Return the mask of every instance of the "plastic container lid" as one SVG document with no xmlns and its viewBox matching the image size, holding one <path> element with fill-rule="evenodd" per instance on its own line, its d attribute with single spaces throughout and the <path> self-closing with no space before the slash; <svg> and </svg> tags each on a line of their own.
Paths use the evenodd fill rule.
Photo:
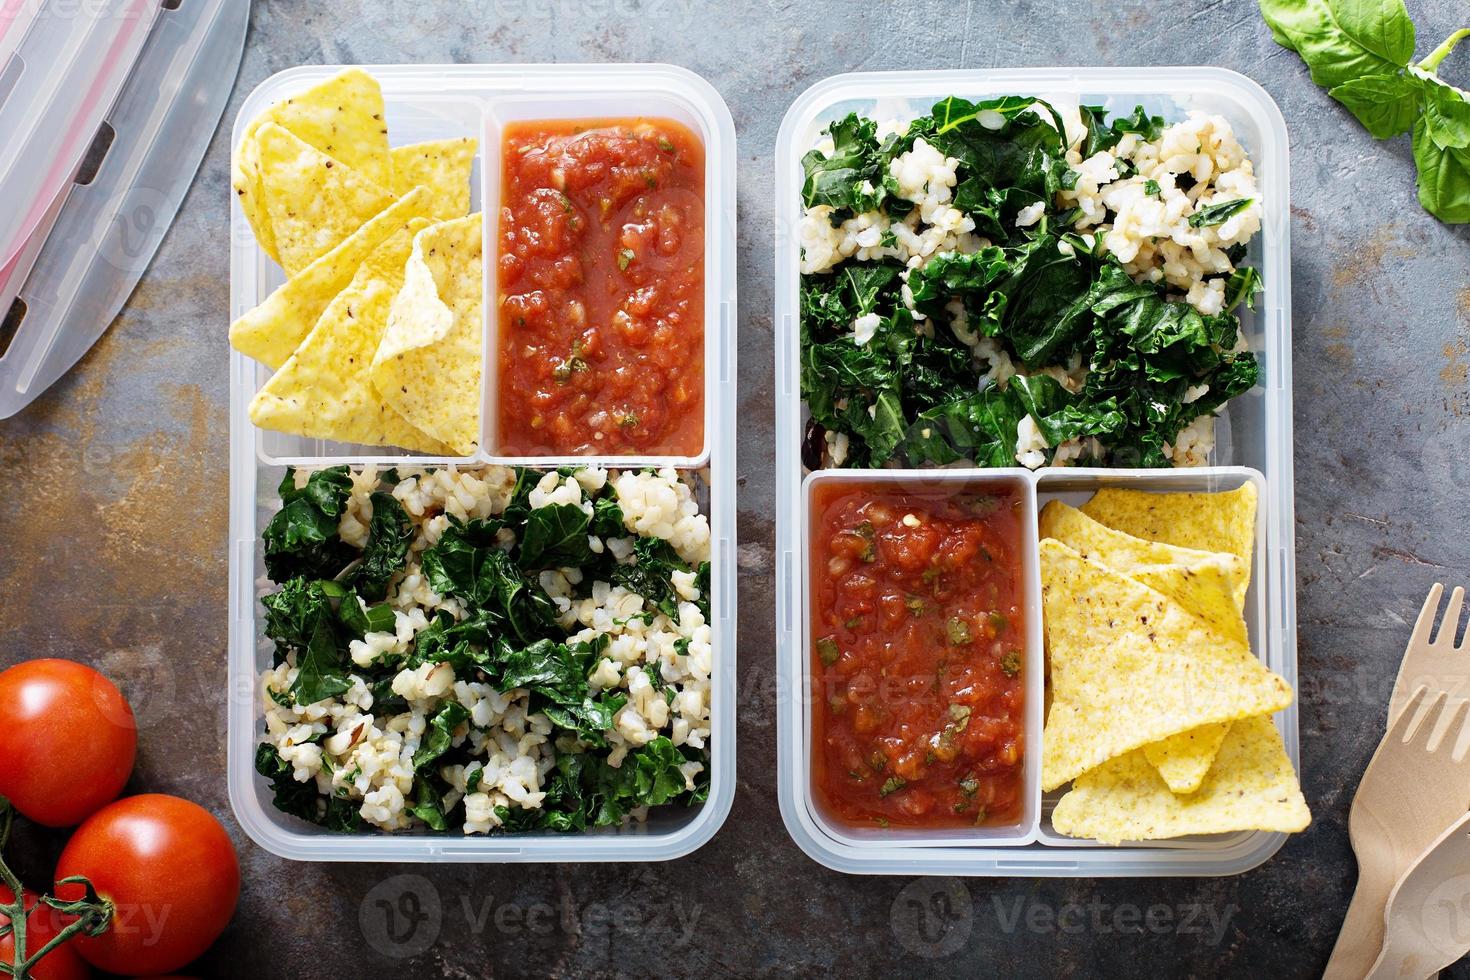
<svg viewBox="0 0 1470 980">
<path fill-rule="evenodd" d="M 0 142 L 0 200 L 23 202 L 21 207 L 0 210 L 0 321 L 5 319 L 17 295 L 23 302 L 19 324 L 0 325 L 0 419 L 14 415 L 72 367 L 109 325 L 149 264 L 192 181 L 230 93 L 243 48 L 251 5 L 233 0 L 196 0 L 163 10 L 157 0 L 114 4 L 107 17 L 64 13 L 77 5 L 34 0 L 0 0 L 0 132 L 19 132 L 18 140 Z M 79 165 L 103 122 L 112 128 L 113 139 L 87 184 L 73 183 Z M 55 70 L 29 71 L 37 58 Z"/>
<path fill-rule="evenodd" d="M 59 0 L 6 0 L 0 13 L 0 131 L 8 135 L 0 145 L 0 200 L 19 204 L 0 213 L 0 267 L 8 266 L 37 230 L 54 201 L 71 180 L 140 53 L 160 8 L 157 0 L 127 0 L 100 6 L 64 3 Z"/>
</svg>

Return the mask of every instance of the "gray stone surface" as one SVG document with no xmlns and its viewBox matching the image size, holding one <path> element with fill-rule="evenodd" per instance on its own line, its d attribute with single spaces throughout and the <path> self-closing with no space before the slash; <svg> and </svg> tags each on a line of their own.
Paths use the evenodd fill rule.
<svg viewBox="0 0 1470 980">
<path fill-rule="evenodd" d="M 1440 225 L 1416 206 L 1408 141 L 1376 144 L 1310 81 L 1297 57 L 1273 45 L 1252 2 L 928 2 L 699 4 L 691 0 L 541 0 L 308 3 L 258 1 L 236 92 L 180 217 L 127 308 L 84 363 L 26 412 L 0 425 L 0 638 L 0 664 L 48 654 L 87 660 L 119 680 L 146 727 L 132 788 L 174 792 L 205 802 L 234 833 L 244 869 L 244 890 L 233 926 L 195 971 L 201 975 L 330 976 L 925 974 L 1028 976 L 1308 976 L 1321 971 L 1355 878 L 1345 819 L 1355 781 L 1377 737 L 1391 674 L 1426 586 L 1436 579 L 1464 580 L 1470 556 L 1465 520 L 1470 478 L 1470 232 Z M 1257 78 L 1279 102 L 1291 132 L 1297 520 L 1302 769 L 1316 823 L 1259 870 L 1229 879 L 1100 881 L 972 880 L 953 886 L 927 879 L 839 876 L 812 863 L 786 837 L 776 805 L 773 656 L 772 153 L 779 120 L 796 93 L 839 71 L 1072 64 L 1217 64 Z M 738 796 L 728 822 L 712 843 L 685 860 L 648 866 L 373 866 L 288 864 L 249 844 L 230 816 L 224 785 L 228 125 L 246 94 L 271 73 L 303 62 L 535 62 L 672 61 L 704 74 L 725 96 L 739 129 L 741 680 Z M 435 941 L 413 956 L 359 929 L 359 912 L 408 889 L 439 901 L 442 924 Z M 1425 51 L 1463 20 L 1464 5 L 1443 0 L 1411 2 Z M 20 839 L 17 860 L 36 881 L 45 876 L 62 838 L 30 832 Z M 1448 70 L 1465 83 L 1462 54 Z"/>
</svg>

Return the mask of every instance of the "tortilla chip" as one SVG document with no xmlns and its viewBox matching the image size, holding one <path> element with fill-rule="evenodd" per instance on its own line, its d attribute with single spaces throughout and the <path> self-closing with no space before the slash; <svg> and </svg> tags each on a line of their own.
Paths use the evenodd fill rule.
<svg viewBox="0 0 1470 980">
<path fill-rule="evenodd" d="M 250 418 L 257 426 L 298 435 L 366 445 L 389 445 L 433 454 L 453 455 L 448 448 L 415 429 L 383 401 L 369 380 L 369 366 L 386 327 L 389 309 L 403 281 L 404 270 L 416 233 L 431 223 L 419 217 L 391 235 L 364 261 L 351 283 L 331 303 L 298 349 L 257 393 L 249 408 Z"/>
<path fill-rule="evenodd" d="M 232 157 L 232 185 L 243 212 L 259 246 L 271 259 L 279 264 L 279 260 L 270 223 L 262 207 L 259 186 L 259 146 L 254 134 L 254 124 L 235 148 Z"/>
<path fill-rule="evenodd" d="M 242 208 L 264 252 L 280 262 L 270 223 L 265 217 L 260 186 L 258 132 L 265 124 L 276 124 L 323 153 L 347 165 L 380 187 L 388 188 L 393 181 L 382 95 L 378 82 L 364 70 L 353 67 L 293 97 L 277 103 L 254 118 L 243 135 L 232 162 L 232 182 Z"/>
<path fill-rule="evenodd" d="M 1222 637 L 1172 599 L 1049 538 L 1040 544 L 1044 615 L 1051 669 L 1052 700 L 1043 733 L 1042 789 L 1051 790 L 1118 755 L 1199 726 L 1272 712 L 1290 705 L 1293 693 L 1285 681 L 1254 658 L 1242 644 Z"/>
<path fill-rule="evenodd" d="M 1214 763 L 1221 745 L 1233 723 L 1225 722 L 1201 726 L 1144 746 L 1142 750 L 1150 764 L 1154 767 L 1171 791 L 1177 794 L 1186 794 L 1196 792 Z"/>
<path fill-rule="evenodd" d="M 1192 549 L 1230 552 L 1242 560 L 1245 572 L 1241 585 L 1242 590 L 1248 586 L 1251 573 L 1257 503 L 1257 492 L 1254 484 L 1247 482 L 1235 491 L 1215 493 L 1157 493 L 1111 488 L 1101 489 L 1081 507 L 1082 512 L 1109 527 L 1148 540 Z"/>
<path fill-rule="evenodd" d="M 361 264 L 378 245 L 413 219 L 428 216 L 432 198 L 428 189 L 416 189 L 370 220 L 337 246 L 280 286 L 261 304 L 244 314 L 230 326 L 230 342 L 235 349 L 273 368 L 279 367 L 303 341 L 333 298 L 349 284 Z"/>
<path fill-rule="evenodd" d="M 1239 557 L 1230 553 L 1201 551 L 1145 540 L 1107 527 L 1061 501 L 1052 501 L 1041 510 L 1040 523 L 1041 535 L 1057 539 L 1085 556 L 1124 574 L 1176 600 L 1188 612 L 1198 617 L 1220 634 L 1248 647 L 1247 628 L 1241 612 L 1245 600 L 1244 565 Z M 1229 722 L 1198 727 L 1144 747 L 1145 753 L 1175 793 L 1195 792 L 1211 765 Z"/>
<path fill-rule="evenodd" d="M 1039 518 L 1040 537 L 1053 537 L 1082 554 L 1138 580 L 1170 597 L 1228 635 L 1245 642 L 1245 623 L 1241 615 L 1246 595 L 1245 580 L 1249 573 L 1248 566 L 1232 553 L 1197 550 L 1149 540 L 1116 530 L 1059 501 L 1051 501 L 1043 508 Z"/>
<path fill-rule="evenodd" d="M 267 123 L 258 130 L 260 189 L 263 210 L 271 226 L 278 262 L 292 276 L 334 247 L 395 200 L 387 189 L 316 149 L 279 126 Z"/>
<path fill-rule="evenodd" d="M 451 220 L 468 215 L 470 204 L 470 180 L 478 141 L 468 136 L 444 140 L 424 142 L 394 148 L 390 151 L 393 167 L 392 192 L 401 196 L 417 186 L 429 187 L 433 200 L 433 216 L 440 220 Z"/>
<path fill-rule="evenodd" d="M 1305 829 L 1312 820 L 1279 733 L 1266 714 L 1236 720 L 1222 744 L 1215 764 L 1196 793 L 1182 797 L 1171 792 L 1140 751 L 1131 752 L 1077 777 L 1072 789 L 1059 800 L 1051 817 L 1054 831 L 1068 836 L 1094 839 L 1106 844 L 1248 830 L 1295 832 Z"/>
<path fill-rule="evenodd" d="M 429 227 L 416 235 L 405 273 L 404 285 L 393 302 L 386 332 L 372 363 L 371 377 L 382 397 L 413 425 L 465 456 L 474 453 L 478 445 L 481 389 L 483 274 L 481 217 L 478 213 Z"/>
</svg>

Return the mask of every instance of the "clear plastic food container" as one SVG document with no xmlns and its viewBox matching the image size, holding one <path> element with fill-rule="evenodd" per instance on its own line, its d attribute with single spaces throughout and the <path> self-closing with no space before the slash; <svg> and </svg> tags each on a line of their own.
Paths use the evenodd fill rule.
<svg viewBox="0 0 1470 980">
<path fill-rule="evenodd" d="M 1252 481 L 1260 492 L 1252 575 L 1245 611 L 1252 651 L 1291 684 L 1296 684 L 1296 626 L 1294 562 L 1287 133 L 1280 112 L 1264 89 L 1238 73 L 1206 67 L 1145 69 L 1089 68 L 867 73 L 835 76 L 817 83 L 798 98 L 783 119 L 776 150 L 776 254 L 777 528 L 778 798 L 787 829 L 806 854 L 830 868 L 851 873 L 930 874 L 990 876 L 1193 876 L 1239 874 L 1269 859 L 1286 839 L 1282 833 L 1246 832 L 1111 847 L 1060 836 L 1051 830 L 1050 813 L 1060 793 L 1042 793 L 1036 772 L 1041 751 L 1043 662 L 1039 574 L 1034 549 L 1022 567 L 1027 608 L 1026 806 L 1019 824 L 955 832 L 850 831 L 829 825 L 812 799 L 810 755 L 808 529 L 812 486 L 825 480 L 856 477 L 930 489 L 938 482 L 959 486 L 1021 485 L 1033 542 L 1037 511 L 1053 498 L 1078 504 L 1103 485 L 1155 491 L 1226 491 Z M 1231 402 L 1217 426 L 1217 447 L 1208 467 L 1166 470 L 1068 468 L 997 470 L 823 471 L 803 477 L 801 443 L 805 421 L 799 385 L 799 241 L 801 158 L 828 123 L 854 111 L 880 119 L 918 117 L 946 95 L 980 100 L 1007 93 L 1105 106 L 1112 113 L 1129 112 L 1137 103 L 1173 122 L 1194 108 L 1225 116 L 1254 162 L 1264 210 L 1262 231 L 1252 240 L 1246 262 L 1259 268 L 1266 286 L 1254 312 L 1242 311 L 1242 332 L 1260 361 L 1262 384 Z M 1293 766 L 1300 765 L 1296 704 L 1274 716 Z"/>
<path fill-rule="evenodd" d="M 231 351 L 231 429 L 228 776 L 231 804 L 244 830 L 261 846 L 288 859 L 334 861 L 516 862 L 666 860 L 686 854 L 710 840 L 729 812 L 735 787 L 735 488 L 734 484 L 735 274 L 735 133 L 730 113 L 718 93 L 698 75 L 667 65 L 363 65 L 382 85 L 389 131 L 395 145 L 471 134 L 482 141 L 474 168 L 471 209 L 484 212 L 485 296 L 494 297 L 502 125 L 508 120 L 653 116 L 677 119 L 696 133 L 705 145 L 705 449 L 698 457 L 542 457 L 517 460 L 494 455 L 495 304 L 484 303 L 481 452 L 470 458 L 438 458 L 257 430 L 248 417 L 248 404 L 270 371 L 238 352 Z M 653 808 L 646 823 L 574 834 L 541 833 L 462 836 L 456 833 L 336 834 L 275 811 L 268 783 L 253 770 L 253 756 L 262 730 L 257 675 L 270 664 L 270 645 L 263 636 L 257 581 L 265 572 L 258 531 L 280 505 L 276 489 L 287 465 L 314 467 L 344 464 L 509 464 L 517 461 L 550 470 L 561 464 L 594 464 L 620 468 L 671 465 L 696 474 L 697 494 L 711 525 L 712 638 L 715 664 L 711 694 L 711 782 L 707 801 L 699 806 Z M 263 301 L 285 275 L 259 248 L 237 204 L 231 216 L 231 319 Z M 237 144 L 250 120 L 271 104 L 333 76 L 344 66 L 308 66 L 283 71 L 262 82 L 245 100 L 233 126 L 232 145 Z"/>
</svg>

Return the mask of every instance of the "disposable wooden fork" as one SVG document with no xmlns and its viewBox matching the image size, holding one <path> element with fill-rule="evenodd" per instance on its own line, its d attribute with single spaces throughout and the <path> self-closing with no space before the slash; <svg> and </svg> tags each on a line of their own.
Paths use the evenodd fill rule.
<svg viewBox="0 0 1470 980">
<path fill-rule="evenodd" d="M 1353 801 L 1349 819 L 1350 838 L 1359 866 L 1358 884 L 1323 980 L 1361 980 L 1369 971 L 1381 951 L 1384 934 L 1384 908 L 1395 883 L 1431 843 L 1470 808 L 1470 757 L 1454 757 L 1469 701 L 1451 702 L 1449 696 L 1420 685 L 1412 691 L 1368 764 Z"/>
<path fill-rule="evenodd" d="M 1443 691 L 1453 699 L 1470 697 L 1470 642 L 1455 643 L 1466 592 L 1464 588 L 1455 586 L 1437 632 L 1433 629 L 1444 588 L 1442 584 L 1434 583 L 1422 607 L 1401 663 L 1390 699 L 1389 724 L 1396 720 L 1407 697 L 1420 685 L 1427 687 L 1430 694 Z"/>
</svg>

